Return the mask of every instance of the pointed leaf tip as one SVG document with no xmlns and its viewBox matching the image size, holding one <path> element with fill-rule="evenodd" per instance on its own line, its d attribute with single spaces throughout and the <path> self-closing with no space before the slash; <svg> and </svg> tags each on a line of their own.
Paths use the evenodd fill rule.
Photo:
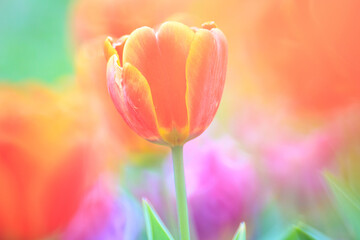
<svg viewBox="0 0 360 240">
<path fill-rule="evenodd" d="M 174 239 L 158 215 L 149 202 L 145 199 L 143 199 L 142 202 L 145 219 L 147 236 L 148 236 L 148 240 L 174 240 Z"/>
<path fill-rule="evenodd" d="M 234 240 L 246 240 L 246 226 L 245 222 L 242 222 L 239 227 L 233 239 Z"/>
<path fill-rule="evenodd" d="M 329 240 L 331 239 L 320 232 L 313 228 L 303 223 L 299 223 L 299 224 L 293 226 L 282 239 L 283 240 Z"/>
</svg>

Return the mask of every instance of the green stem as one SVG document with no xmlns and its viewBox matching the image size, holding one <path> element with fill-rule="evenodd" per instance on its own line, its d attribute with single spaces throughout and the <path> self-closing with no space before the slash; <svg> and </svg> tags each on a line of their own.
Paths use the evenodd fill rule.
<svg viewBox="0 0 360 240">
<path fill-rule="evenodd" d="M 186 193 L 185 179 L 184 175 L 183 156 L 183 146 L 176 146 L 172 148 L 172 153 L 174 173 L 175 185 L 176 193 L 177 207 L 178 217 L 180 229 L 180 240 L 190 240 L 189 222 L 188 217 L 188 211 Z"/>
</svg>

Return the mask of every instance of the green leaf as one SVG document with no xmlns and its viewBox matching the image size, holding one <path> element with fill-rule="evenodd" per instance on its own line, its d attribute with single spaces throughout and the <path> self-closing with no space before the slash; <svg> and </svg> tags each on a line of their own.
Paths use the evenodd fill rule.
<svg viewBox="0 0 360 240">
<path fill-rule="evenodd" d="M 174 240 L 174 239 L 163 223 L 160 218 L 147 200 L 143 199 L 143 207 L 145 218 L 146 228 L 148 239 L 149 240 Z"/>
<path fill-rule="evenodd" d="M 356 239 L 360 239 L 360 201 L 355 192 L 344 182 L 338 179 L 330 173 L 324 173 L 325 178 L 330 189 L 334 197 L 334 201 L 339 212 L 342 216 L 350 232 Z"/>
<path fill-rule="evenodd" d="M 242 222 L 239 227 L 233 239 L 234 240 L 246 240 L 246 224 L 243 222 Z"/>
<path fill-rule="evenodd" d="M 291 228 L 282 240 L 329 240 L 331 239 L 313 228 L 310 227 L 302 223 L 299 223 Z"/>
</svg>

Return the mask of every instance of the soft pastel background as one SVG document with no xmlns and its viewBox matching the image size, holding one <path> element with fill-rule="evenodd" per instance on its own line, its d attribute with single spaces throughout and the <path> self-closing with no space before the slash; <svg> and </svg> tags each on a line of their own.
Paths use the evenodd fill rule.
<svg viewBox="0 0 360 240">
<path fill-rule="evenodd" d="M 282 239 L 292 225 L 302 221 L 333 239 L 360 239 L 360 180 L 359 176 L 360 144 L 360 2 L 351 0 L 337 1 L 291 0 L 74 0 L 0 0 L 0 239 L 146 239 L 140 201 L 144 196 L 150 201 L 172 233 L 177 237 L 174 188 L 169 152 L 165 147 L 156 146 L 140 138 L 129 129 L 115 109 L 107 93 L 105 75 L 105 59 L 103 55 L 103 42 L 106 36 L 120 37 L 141 26 L 155 27 L 168 19 L 195 26 L 212 19 L 227 36 L 229 48 L 228 74 L 222 101 L 218 113 L 210 127 L 204 134 L 185 145 L 185 172 L 193 237 L 200 240 L 231 239 L 241 221 L 246 221 L 249 239 Z"/>
</svg>

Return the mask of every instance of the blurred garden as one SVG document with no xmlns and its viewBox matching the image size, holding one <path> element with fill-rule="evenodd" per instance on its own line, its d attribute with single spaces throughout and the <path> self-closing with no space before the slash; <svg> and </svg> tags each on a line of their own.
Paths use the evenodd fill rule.
<svg viewBox="0 0 360 240">
<path fill-rule="evenodd" d="M 360 239 L 360 2 L 351 0 L 120 0 L 0 0 L 0 239 L 129 240 L 246 240 L 293 240 Z"/>
</svg>

